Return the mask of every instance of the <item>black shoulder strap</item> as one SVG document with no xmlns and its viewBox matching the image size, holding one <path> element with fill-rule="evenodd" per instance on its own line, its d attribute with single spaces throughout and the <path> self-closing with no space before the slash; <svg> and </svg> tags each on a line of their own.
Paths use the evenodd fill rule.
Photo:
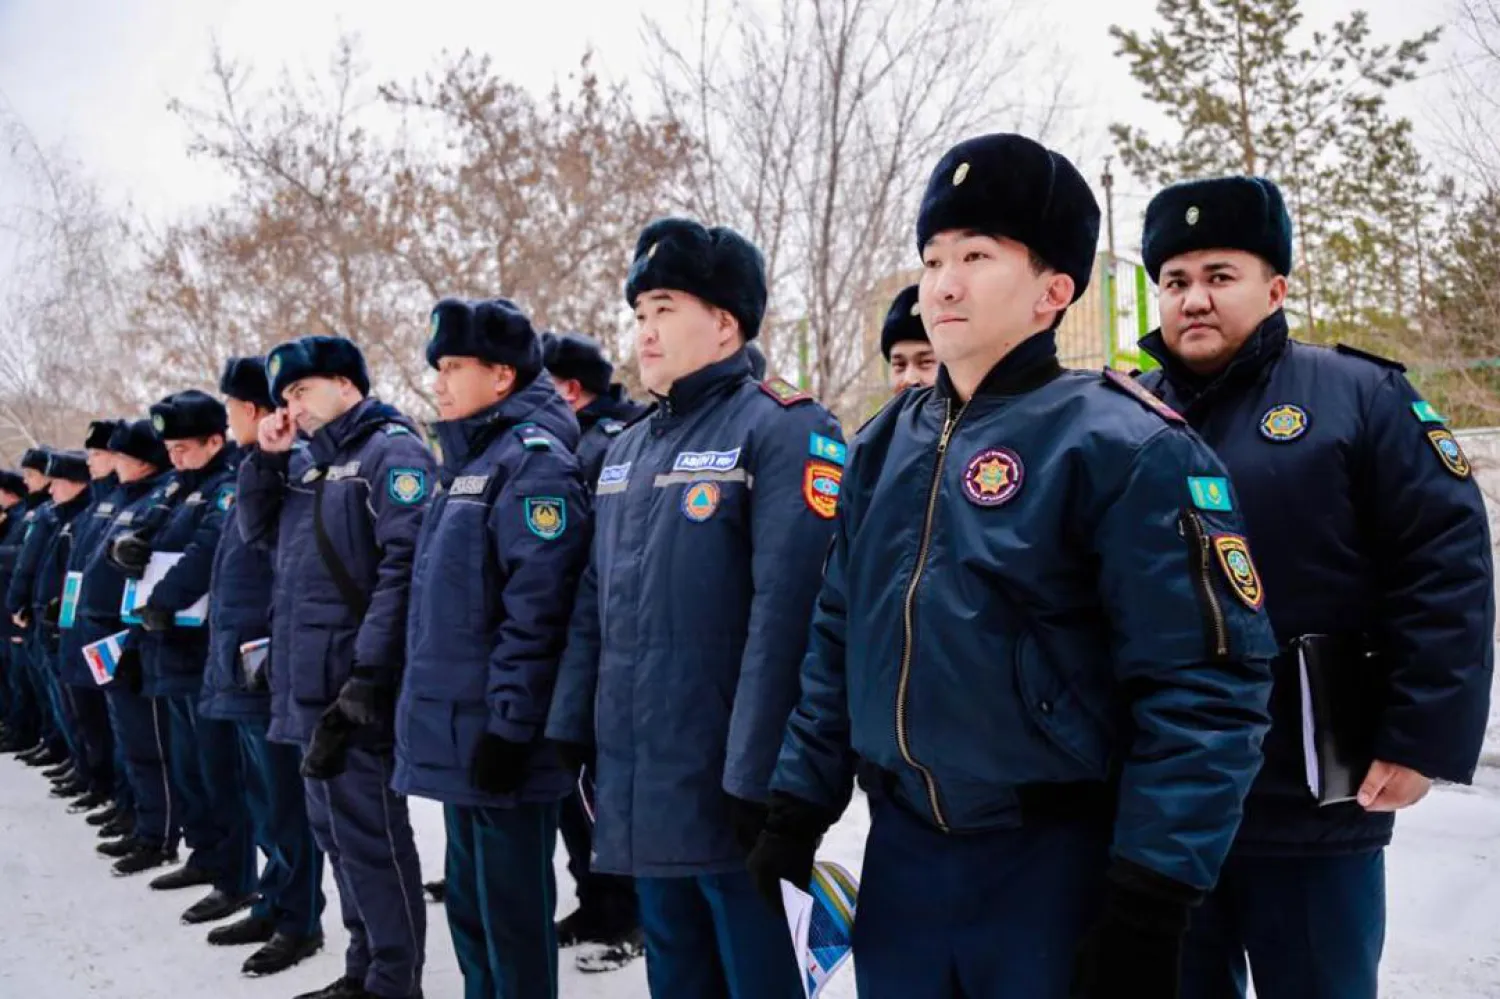
<svg viewBox="0 0 1500 999">
<path fill-rule="evenodd" d="M 368 610 L 369 598 L 359 587 L 338 553 L 324 526 L 322 510 L 322 501 L 329 465 L 317 465 L 318 476 L 313 489 L 314 517 L 314 532 L 319 554 L 343 600 L 356 618 L 362 620 Z M 362 442 L 377 431 L 384 429 L 396 420 L 381 420 L 367 424 L 342 443 L 342 448 L 346 450 Z"/>
<path fill-rule="evenodd" d="M 325 528 L 323 517 L 323 494 L 327 479 L 327 467 L 317 466 L 318 476 L 313 489 L 313 528 L 319 554 L 343 600 L 357 619 L 362 621 L 368 609 L 369 599 L 356 583 L 337 551 Z"/>
</svg>

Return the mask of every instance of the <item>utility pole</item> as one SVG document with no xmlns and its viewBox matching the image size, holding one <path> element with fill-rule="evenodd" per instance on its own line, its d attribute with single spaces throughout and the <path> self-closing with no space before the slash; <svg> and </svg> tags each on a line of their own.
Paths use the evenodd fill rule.
<svg viewBox="0 0 1500 999">
<path fill-rule="evenodd" d="M 1101 182 L 1105 193 L 1106 203 L 1107 237 L 1107 244 L 1110 267 L 1114 264 L 1116 250 L 1114 222 L 1113 193 L 1114 178 L 1110 170 L 1113 156 L 1107 156 Z"/>
<path fill-rule="evenodd" d="M 1101 181 L 1106 201 L 1107 247 L 1103 270 L 1105 302 L 1104 330 L 1106 363 L 1112 367 L 1116 358 L 1118 339 L 1118 298 L 1116 286 L 1116 254 L 1113 197 L 1114 178 L 1110 169 L 1113 157 L 1107 155 Z"/>
</svg>

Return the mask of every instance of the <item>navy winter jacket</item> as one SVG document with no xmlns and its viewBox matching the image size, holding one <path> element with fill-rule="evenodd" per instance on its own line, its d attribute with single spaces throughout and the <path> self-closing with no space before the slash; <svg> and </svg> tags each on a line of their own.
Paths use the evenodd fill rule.
<svg viewBox="0 0 1500 999">
<path fill-rule="evenodd" d="M 356 665 L 397 682 L 404 655 L 408 594 L 416 539 L 437 473 L 434 460 L 410 420 L 391 406 L 367 398 L 317 432 L 306 445 L 277 455 L 257 450 L 240 465 L 237 507 L 240 527 L 248 541 L 275 545 L 271 659 L 272 721 L 268 736 L 277 742 L 307 743 L 322 712 L 333 703 Z M 314 499 L 321 492 L 321 519 L 330 542 L 366 607 L 363 614 L 345 600 L 320 552 L 314 529 Z"/>
<path fill-rule="evenodd" d="M 87 562 L 83 563 L 79 604 L 73 628 L 64 633 L 62 654 L 68 658 L 68 669 L 78 668 L 73 656 L 81 660 L 83 646 L 124 630 L 129 632 L 125 640 L 126 648 L 139 649 L 140 628 L 127 626 L 119 619 L 125 576 L 109 562 L 107 555 L 114 540 L 124 533 L 134 533 L 149 542 L 166 521 L 181 487 L 173 470 L 163 470 L 155 475 L 120 486 L 112 501 L 114 513 L 107 525 L 98 531 L 96 543 L 86 553 Z"/>
<path fill-rule="evenodd" d="M 877 769 L 894 801 L 936 828 L 957 833 L 1019 826 L 1032 795 L 1052 785 L 1095 786 L 1117 794 L 1112 856 L 1202 892 L 1214 884 L 1239 822 L 1242 801 L 1259 766 L 1274 643 L 1261 605 L 1261 590 L 1233 503 L 1194 502 L 1196 486 L 1229 491 L 1222 465 L 1192 431 L 1144 405 L 1132 381 L 1058 367 L 1054 337 L 1038 333 L 999 363 L 966 404 L 956 397 L 943 370 L 935 387 L 902 393 L 860 431 L 851 449 L 836 532 L 802 669 L 802 697 L 789 726 L 772 787 L 837 814 L 847 804 L 857 763 Z"/>
<path fill-rule="evenodd" d="M 1142 377 L 1142 382 L 1185 416 L 1228 466 L 1266 585 L 1268 615 L 1282 646 L 1308 633 L 1340 636 L 1373 652 L 1383 704 L 1375 757 L 1445 780 L 1466 783 L 1473 777 L 1485 730 L 1493 666 L 1494 607 L 1491 546 L 1483 499 L 1464 455 L 1435 410 L 1414 391 L 1398 364 L 1348 350 L 1311 346 L 1289 339 L 1285 316 L 1279 311 L 1265 321 L 1224 372 L 1208 381 L 1194 376 L 1167 354 L 1159 330 L 1141 344 L 1165 366 Z M 1236 850 L 1253 853 L 1319 854 L 1369 850 L 1389 842 L 1395 816 L 1366 812 L 1354 802 L 1318 808 L 1307 788 L 1302 748 L 1300 679 L 1294 655 L 1276 660 L 1272 728 L 1266 742 L 1266 763 L 1252 791 Z"/>
<path fill-rule="evenodd" d="M 209 593 L 213 561 L 223 527 L 233 503 L 238 449 L 229 442 L 204 468 L 177 472 L 178 487 L 170 513 L 150 540 L 153 553 L 182 555 L 153 588 L 147 604 L 154 610 L 176 613 L 187 610 Z M 140 632 L 139 641 L 145 680 L 143 692 L 146 696 L 199 696 L 209 649 L 208 621 L 198 625 L 175 625 L 161 632 Z"/>
<path fill-rule="evenodd" d="M 31 616 L 37 573 L 44 553 L 57 529 L 56 504 L 49 498 L 42 498 L 26 516 L 27 522 L 16 563 L 6 594 L 6 611 L 11 617 L 21 612 Z M 37 620 L 33 617 L 30 623 L 34 628 Z M 45 493 L 32 494 L 39 497 L 46 497 Z"/>
<path fill-rule="evenodd" d="M 590 561 L 579 588 L 548 731 L 556 739 L 597 747 L 595 870 L 640 876 L 687 876 L 743 870 L 744 856 L 731 828 L 728 796 L 763 802 L 789 712 L 797 699 L 797 673 L 837 503 L 844 444 L 833 415 L 783 381 L 755 382 L 744 350 L 679 380 L 654 413 L 626 429 L 611 448 L 595 490 L 595 532 Z"/>
<path fill-rule="evenodd" d="M 92 499 L 87 490 L 68 502 L 51 504 L 51 519 L 54 527 L 39 559 L 32 588 L 30 613 L 34 628 L 37 630 L 54 669 L 61 669 L 57 659 L 59 651 L 59 625 L 47 620 L 49 612 L 60 614 L 68 560 L 74 540 L 73 529 L 83 518 Z"/>
<path fill-rule="evenodd" d="M 562 799 L 575 782 L 542 738 L 579 573 L 588 554 L 590 515 L 588 492 L 572 449 L 578 444 L 578 424 L 544 372 L 523 390 L 469 418 L 436 425 L 443 454 L 442 489 L 426 514 L 417 547 L 407 628 L 406 667 L 397 711 L 394 789 L 458 805 L 489 806 Z M 493 795 L 473 787 L 470 764 L 485 732 L 533 747 L 524 782 L 514 795 Z"/>
<path fill-rule="evenodd" d="M 625 395 L 623 386 L 617 383 L 611 385 L 609 393 L 598 397 L 578 412 L 576 416 L 582 436 L 576 449 L 585 482 L 593 489 L 609 448 L 627 426 L 645 412 L 645 406 L 630 399 Z"/>
<path fill-rule="evenodd" d="M 198 709 L 204 717 L 220 720 L 270 722 L 270 688 L 254 691 L 247 689 L 240 659 L 240 645 L 269 636 L 274 581 L 271 553 L 266 546 L 249 544 L 238 527 L 233 513 L 234 489 L 228 490 L 226 519 L 214 559 L 210 595 L 209 652 Z M 242 453 L 242 460 L 248 460 L 255 446 Z"/>
<path fill-rule="evenodd" d="M 90 483 L 91 504 L 72 522 L 71 541 L 67 557 L 66 576 L 77 575 L 81 583 L 84 570 L 113 521 L 121 501 L 120 485 L 116 477 L 112 474 Z M 94 687 L 95 681 L 82 655 L 77 631 L 79 606 L 75 606 L 75 619 L 73 627 L 63 628 L 59 637 L 59 676 L 68 685 Z"/>
</svg>

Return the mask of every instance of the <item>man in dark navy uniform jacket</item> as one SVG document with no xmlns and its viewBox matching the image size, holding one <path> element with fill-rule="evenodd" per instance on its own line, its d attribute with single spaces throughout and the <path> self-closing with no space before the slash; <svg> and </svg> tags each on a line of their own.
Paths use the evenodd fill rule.
<svg viewBox="0 0 1500 999">
<path fill-rule="evenodd" d="M 853 939 L 859 994 L 866 999 L 1041 999 L 1174 996 L 1182 937 L 1193 905 L 1214 885 L 1259 762 L 1273 645 L 1256 574 L 1234 505 L 1195 502 L 1194 484 L 1224 481 L 1224 468 L 1201 440 L 1124 376 L 1061 369 L 1054 331 L 1062 313 L 1084 292 L 1094 263 L 1100 212 L 1086 182 L 1067 158 L 1019 135 L 987 135 L 955 145 L 933 171 L 915 228 L 923 265 L 919 308 L 942 366 L 935 387 L 903 391 L 858 434 L 849 454 L 837 525 L 802 669 L 801 699 L 790 720 L 773 781 L 769 820 L 749 864 L 764 894 L 779 902 L 779 880 L 806 886 L 819 838 L 848 804 L 856 771 L 877 787 Z"/>
<path fill-rule="evenodd" d="M 1332 999 L 1373 998 L 1384 933 L 1383 848 L 1390 840 L 1395 812 L 1422 799 L 1433 780 L 1471 781 L 1485 729 L 1492 670 L 1493 586 L 1488 524 L 1472 468 L 1435 408 L 1416 393 L 1397 364 L 1345 347 L 1329 349 L 1291 341 L 1283 308 L 1292 258 L 1291 226 L 1279 189 L 1264 178 L 1232 177 L 1176 185 L 1159 193 L 1147 208 L 1143 249 L 1146 267 L 1158 285 L 1162 326 L 1141 344 L 1163 366 L 1141 380 L 1187 419 L 1218 452 L 1230 472 L 1266 586 L 1266 608 L 1284 653 L 1274 663 L 1273 725 L 1266 741 L 1266 761 L 1247 802 L 1245 819 L 1219 887 L 1195 918 L 1184 955 L 1184 997 L 1198 999 L 1245 995 L 1246 954 L 1259 995 Z M 1304 765 L 1300 674 L 1292 643 L 1312 634 L 1331 655 L 1357 657 L 1368 672 L 1374 759 L 1355 800 L 1318 807 Z"/>
<path fill-rule="evenodd" d="M 553 865 L 560 804 L 576 783 L 543 733 L 577 579 L 588 552 L 590 528 L 588 495 L 575 454 L 579 425 L 542 366 L 541 349 L 528 317 L 511 300 L 442 300 L 434 309 L 426 359 L 437 372 L 435 392 L 441 419 L 435 426 L 443 456 L 441 483 L 417 541 L 407 625 L 406 667 L 397 708 L 395 790 L 443 802 L 446 828 L 447 917 L 468 997 L 555 999 L 557 992 L 556 890 Z"/>
<path fill-rule="evenodd" d="M 781 731 L 797 695 L 797 667 L 837 504 L 844 449 L 839 425 L 824 408 L 783 380 L 756 381 L 745 344 L 758 333 L 767 300 L 761 252 L 733 230 L 675 218 L 652 222 L 638 239 L 624 295 L 636 313 L 642 380 L 656 398 L 655 410 L 620 433 L 595 484 L 595 534 L 589 566 L 582 576 L 547 733 L 598 767 L 594 870 L 635 877 L 651 991 L 659 999 L 789 999 L 803 994 L 784 919 L 757 898 L 744 862 L 762 821 Z"/>
<path fill-rule="evenodd" d="M 274 546 L 270 674 L 272 719 L 268 739 L 303 744 L 309 821 L 335 876 L 344 923 L 351 933 L 342 977 L 301 999 L 414 999 L 420 998 L 426 928 L 419 865 L 405 798 L 392 790 L 395 699 L 403 667 L 407 606 L 414 549 L 437 469 L 411 419 L 369 395 L 370 379 L 363 355 L 351 340 L 311 335 L 274 347 L 266 358 L 270 395 L 282 408 L 262 421 L 256 447 L 241 464 L 235 509 L 246 540 Z"/>
</svg>

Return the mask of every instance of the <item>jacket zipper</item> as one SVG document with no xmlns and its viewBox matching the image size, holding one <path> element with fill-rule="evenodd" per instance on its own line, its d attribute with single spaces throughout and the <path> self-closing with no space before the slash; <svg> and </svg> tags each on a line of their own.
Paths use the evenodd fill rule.
<svg viewBox="0 0 1500 999">
<path fill-rule="evenodd" d="M 965 402 L 956 415 L 952 413 L 951 401 L 945 401 L 945 421 L 939 440 L 926 508 L 924 523 L 917 559 L 906 591 L 904 605 L 904 641 L 896 704 L 896 735 L 898 747 L 905 762 L 920 773 L 925 783 L 930 807 L 937 826 L 945 833 L 949 828 L 938 798 L 936 782 L 930 770 L 914 758 L 911 751 L 906 730 L 906 701 L 913 655 L 915 598 L 929 552 L 932 528 L 947 449 L 953 432 L 968 406 Z"/>
<path fill-rule="evenodd" d="M 1212 557 L 1210 539 L 1200 518 L 1193 511 L 1187 510 L 1183 519 L 1199 549 L 1199 564 L 1195 584 L 1205 611 L 1207 630 L 1212 636 L 1214 659 L 1226 659 L 1229 654 L 1227 629 L 1222 609 L 1212 582 Z"/>
</svg>

